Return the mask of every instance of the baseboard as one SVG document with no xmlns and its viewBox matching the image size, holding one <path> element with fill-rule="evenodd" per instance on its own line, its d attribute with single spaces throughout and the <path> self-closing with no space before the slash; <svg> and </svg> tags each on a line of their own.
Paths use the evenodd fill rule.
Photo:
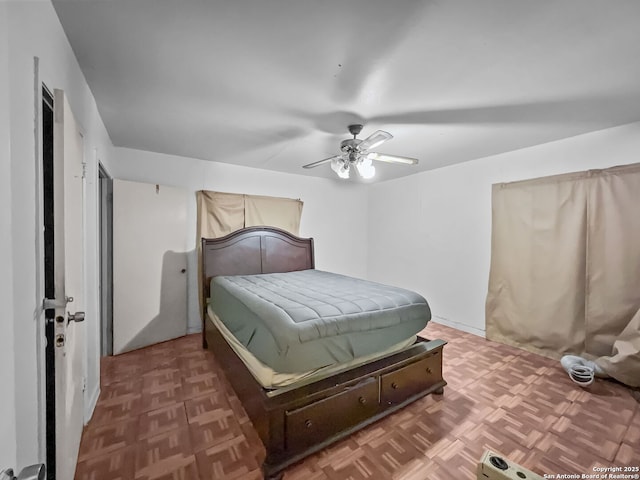
<svg viewBox="0 0 640 480">
<path fill-rule="evenodd" d="M 449 320 L 445 318 L 434 315 L 431 321 L 440 324 L 482 337 L 482 338 L 486 338 L 485 330 L 475 328 L 468 325 L 453 321 Z"/>
<path fill-rule="evenodd" d="M 93 414 L 99 398 L 100 392 L 99 385 L 89 397 L 89 402 L 85 405 L 85 409 L 84 416 L 85 414 L 84 425 L 88 424 Z"/>
</svg>

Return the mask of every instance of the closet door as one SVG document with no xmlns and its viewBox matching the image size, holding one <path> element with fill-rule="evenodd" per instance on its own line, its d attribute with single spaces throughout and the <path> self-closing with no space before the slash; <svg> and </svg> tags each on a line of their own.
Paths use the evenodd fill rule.
<svg viewBox="0 0 640 480">
<path fill-rule="evenodd" d="M 113 344 L 114 355 L 185 335 L 187 330 L 187 217 L 189 191 L 178 188 L 119 180 L 114 180 L 113 191 Z"/>
</svg>

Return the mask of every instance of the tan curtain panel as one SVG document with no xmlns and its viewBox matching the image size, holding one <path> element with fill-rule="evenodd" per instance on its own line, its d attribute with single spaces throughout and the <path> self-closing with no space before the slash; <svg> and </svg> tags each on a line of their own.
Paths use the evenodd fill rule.
<svg viewBox="0 0 640 480">
<path fill-rule="evenodd" d="M 616 338 L 613 345 L 612 353 L 595 359 L 596 363 L 614 378 L 627 385 L 634 387 L 640 387 L 640 310 L 638 310 L 631 320 L 620 334 Z"/>
<path fill-rule="evenodd" d="M 597 363 L 612 376 L 627 385 L 640 386 L 640 164 L 606 170 L 593 176 L 589 191 L 588 213 L 589 217 L 587 271 L 586 322 L 586 342 L 585 351 L 589 356 L 598 357 Z"/>
<path fill-rule="evenodd" d="M 218 238 L 243 228 L 253 226 L 272 226 L 280 228 L 298 236 L 303 204 L 301 200 L 276 197 L 246 195 L 202 190 L 196 192 L 197 210 L 197 231 L 198 283 L 200 308 L 201 316 L 204 312 L 205 303 L 202 294 L 202 274 L 201 269 L 202 263 L 201 238 Z"/>
<path fill-rule="evenodd" d="M 486 327 L 487 338 L 504 343 L 512 343 L 540 353 L 581 350 L 584 343 L 584 291 L 586 212 L 586 187 L 571 180 L 558 179 L 550 183 L 537 183 L 525 184 L 516 188 L 512 185 L 493 185 L 492 260 L 487 304 Z"/>
<path fill-rule="evenodd" d="M 609 375 L 631 386 L 640 386 L 640 234 L 640 216 L 637 212 L 640 204 L 640 164 L 603 170 L 563 175 L 529 181 L 494 185 L 492 199 L 492 258 L 486 309 L 486 328 L 487 338 L 557 358 L 568 353 L 596 359 Z"/>
<path fill-rule="evenodd" d="M 208 191 L 199 191 L 196 193 L 197 199 L 197 213 L 198 217 L 197 226 L 197 238 L 199 244 L 200 238 L 216 238 L 226 235 L 244 227 L 245 225 L 245 196 L 241 194 L 237 194 Z"/>
<path fill-rule="evenodd" d="M 283 198 L 247 195 L 245 198 L 245 227 L 258 226 L 274 226 L 287 231 L 295 235 L 299 235 L 299 231 L 303 202 L 299 200 Z"/>
</svg>

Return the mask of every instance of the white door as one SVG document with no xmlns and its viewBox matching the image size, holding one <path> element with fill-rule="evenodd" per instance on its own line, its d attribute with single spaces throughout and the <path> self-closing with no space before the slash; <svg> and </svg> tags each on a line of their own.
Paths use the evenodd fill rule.
<svg viewBox="0 0 640 480">
<path fill-rule="evenodd" d="M 127 181 L 115 179 L 113 183 L 113 352 L 117 354 L 185 335 L 187 330 L 187 244 L 188 240 L 187 219 L 189 201 L 193 202 L 193 193 L 181 188 Z"/>
<path fill-rule="evenodd" d="M 56 480 L 73 480 L 82 430 L 84 406 L 83 389 L 84 378 L 83 363 L 85 344 L 84 323 L 79 322 L 84 310 L 83 189 L 83 138 L 64 93 L 56 89 L 54 99 L 54 191 L 55 293 L 56 297 L 55 338 L 56 466 Z"/>
</svg>

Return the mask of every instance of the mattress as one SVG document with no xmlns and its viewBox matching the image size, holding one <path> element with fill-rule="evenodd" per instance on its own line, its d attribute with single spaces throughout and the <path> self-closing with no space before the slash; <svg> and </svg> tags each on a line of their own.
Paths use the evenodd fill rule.
<svg viewBox="0 0 640 480">
<path fill-rule="evenodd" d="M 417 293 L 408 290 L 318 270 L 305 270 L 297 272 L 214 277 L 211 282 L 210 306 L 215 314 L 237 340 L 261 362 L 276 371 L 286 373 L 303 372 L 335 364 L 343 363 L 384 350 L 416 334 L 425 327 L 431 315 L 427 301 Z"/>
<path fill-rule="evenodd" d="M 214 324 L 220 333 L 238 356 L 261 386 L 268 390 L 274 390 L 290 386 L 299 386 L 313 382 L 333 374 L 359 366 L 396 353 L 412 346 L 416 341 L 415 335 L 398 343 L 383 351 L 355 359 L 347 363 L 330 365 L 316 369 L 302 372 L 285 373 L 276 371 L 261 362 L 237 340 L 209 307 L 207 313 L 208 321 Z"/>
</svg>

